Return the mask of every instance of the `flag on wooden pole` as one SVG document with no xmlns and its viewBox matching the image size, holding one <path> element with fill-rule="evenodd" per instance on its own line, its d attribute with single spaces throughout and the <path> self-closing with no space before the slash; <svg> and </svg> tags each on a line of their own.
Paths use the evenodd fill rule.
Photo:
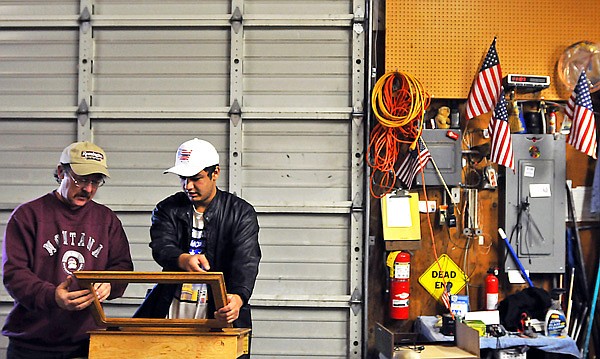
<svg viewBox="0 0 600 359">
<path fill-rule="evenodd" d="M 496 106 L 488 128 L 491 136 L 490 160 L 500 165 L 510 168 L 514 171 L 514 155 L 510 127 L 508 120 L 507 102 L 503 91 L 499 95 L 499 100 Z"/>
<path fill-rule="evenodd" d="M 498 55 L 496 49 L 496 37 L 489 48 L 481 68 L 476 77 L 469 93 L 466 108 L 466 118 L 467 120 L 493 110 L 498 100 L 501 89 L 502 73 Z"/>
<path fill-rule="evenodd" d="M 570 132 L 567 138 L 567 142 L 578 150 L 596 159 L 597 157 L 597 150 L 596 127 L 590 92 L 590 86 L 585 71 L 582 71 L 580 75 L 577 83 L 568 101 L 565 111 L 566 115 L 570 118 L 572 122 Z"/>
<path fill-rule="evenodd" d="M 406 155 L 396 174 L 399 179 L 410 189 L 416 175 L 424 169 L 427 163 L 431 158 L 431 154 L 420 136 L 417 141 L 417 147 Z"/>
</svg>

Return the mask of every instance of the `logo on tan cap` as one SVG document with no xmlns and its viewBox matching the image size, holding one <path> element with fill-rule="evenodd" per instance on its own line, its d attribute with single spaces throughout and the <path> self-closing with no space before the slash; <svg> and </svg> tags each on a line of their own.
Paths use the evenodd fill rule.
<svg viewBox="0 0 600 359">
<path fill-rule="evenodd" d="M 94 160 L 100 162 L 102 162 L 104 159 L 104 154 L 100 152 L 92 151 L 87 151 L 87 150 L 81 152 L 81 157 L 86 159 L 87 160 Z"/>
<path fill-rule="evenodd" d="M 102 174 L 109 177 L 105 152 L 98 146 L 90 142 L 84 141 L 86 142 L 76 142 L 66 147 L 63 151 L 60 159 L 60 163 L 69 164 L 74 172 L 78 175 L 83 176 L 93 174 Z"/>
</svg>

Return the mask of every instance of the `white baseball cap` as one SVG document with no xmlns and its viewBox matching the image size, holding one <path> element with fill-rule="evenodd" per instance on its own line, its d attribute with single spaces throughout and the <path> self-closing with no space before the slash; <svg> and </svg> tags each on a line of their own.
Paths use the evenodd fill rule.
<svg viewBox="0 0 600 359">
<path fill-rule="evenodd" d="M 176 154 L 175 165 L 172 167 L 164 171 L 163 173 L 173 173 L 183 177 L 189 177 L 194 176 L 206 168 L 215 165 L 219 165 L 219 156 L 217 151 L 213 145 L 206 141 L 195 138 L 185 142 L 179 146 Z"/>
</svg>

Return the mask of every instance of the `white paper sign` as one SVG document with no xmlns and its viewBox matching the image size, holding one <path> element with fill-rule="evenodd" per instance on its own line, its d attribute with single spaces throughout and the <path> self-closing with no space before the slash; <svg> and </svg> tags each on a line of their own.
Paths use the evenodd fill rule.
<svg viewBox="0 0 600 359">
<path fill-rule="evenodd" d="M 388 227 L 411 227 L 412 225 L 409 197 L 405 196 L 398 196 L 388 195 L 387 200 L 387 223 Z"/>
<path fill-rule="evenodd" d="M 535 175 L 535 167 L 531 166 L 525 166 L 524 171 L 524 177 L 529 177 L 533 178 Z"/>
<path fill-rule="evenodd" d="M 538 198 L 551 197 L 551 191 L 550 184 L 546 183 L 542 183 L 544 184 L 530 184 L 529 187 L 529 196 L 533 198 Z"/>
</svg>

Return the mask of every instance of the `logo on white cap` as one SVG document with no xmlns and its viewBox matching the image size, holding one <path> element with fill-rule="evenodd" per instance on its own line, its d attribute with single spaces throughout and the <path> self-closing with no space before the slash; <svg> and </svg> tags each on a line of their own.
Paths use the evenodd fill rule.
<svg viewBox="0 0 600 359">
<path fill-rule="evenodd" d="M 192 150 L 188 149 L 180 148 L 178 151 L 178 161 L 182 162 L 187 161 L 188 161 L 192 153 Z"/>
<path fill-rule="evenodd" d="M 173 173 L 185 177 L 192 177 L 208 167 L 219 164 L 219 155 L 213 145 L 206 141 L 196 138 L 185 142 L 178 147 L 174 166 L 163 172 L 166 173 Z"/>
</svg>

